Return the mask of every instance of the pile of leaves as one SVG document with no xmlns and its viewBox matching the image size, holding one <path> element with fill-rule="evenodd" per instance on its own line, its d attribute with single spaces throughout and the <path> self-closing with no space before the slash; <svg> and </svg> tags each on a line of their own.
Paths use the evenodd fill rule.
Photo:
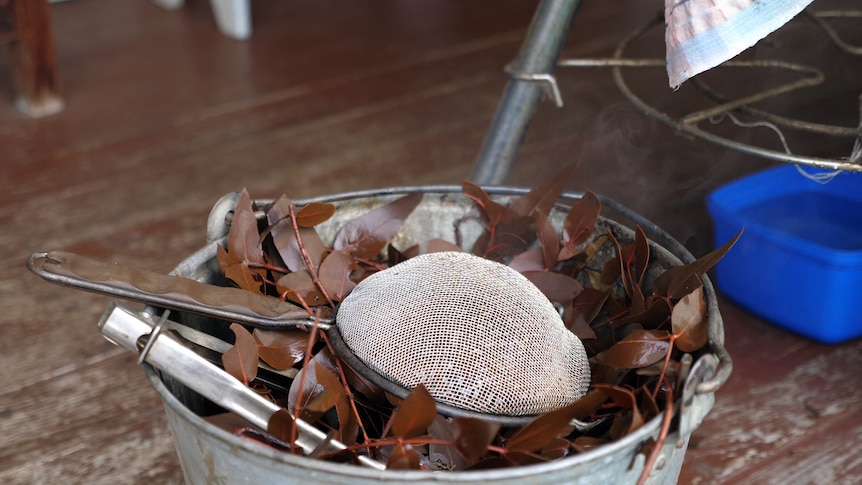
<svg viewBox="0 0 862 485">
<path fill-rule="evenodd" d="M 508 265 L 525 275 L 561 309 L 566 326 L 584 342 L 592 368 L 591 390 L 584 398 L 566 407 L 537 417 L 522 428 L 503 428 L 493 422 L 471 418 L 448 418 L 437 414 L 435 401 L 421 384 L 402 401 L 364 379 L 342 361 L 319 328 L 273 330 L 230 325 L 237 342 L 222 358 L 225 370 L 284 408 L 274 415 L 266 432 L 235 425 L 231 431 L 274 447 L 298 453 L 292 415 L 305 419 L 348 447 L 341 453 L 310 453 L 323 461 L 355 462 L 356 454 L 366 454 L 387 464 L 388 469 L 469 470 L 517 466 L 553 460 L 595 448 L 629 435 L 655 416 L 665 415 L 658 443 L 647 443 L 656 451 L 670 429 L 674 399 L 681 392 L 682 355 L 700 352 L 707 344 L 707 318 L 701 278 L 730 248 L 737 238 L 692 263 L 667 269 L 656 278 L 647 278 L 652 249 L 642 229 L 636 227 L 634 241 L 623 245 L 611 231 L 595 234 L 601 208 L 600 200 L 589 191 L 568 209 L 560 232 L 549 221 L 549 215 L 570 173 L 565 172 L 504 205 L 497 202 L 480 187 L 465 181 L 462 193 L 473 201 L 485 230 L 469 251 Z M 218 248 L 218 262 L 227 280 L 246 290 L 273 296 L 298 304 L 314 318 L 330 317 L 350 291 L 366 277 L 422 252 L 463 250 L 451 242 L 436 239 L 408 248 L 395 248 L 390 242 L 421 199 L 421 194 L 406 195 L 343 224 L 330 246 L 324 243 L 316 227 L 330 219 L 337 209 L 329 203 L 313 203 L 297 208 L 286 196 L 259 208 L 244 190 L 233 215 L 226 248 Z M 287 376 L 281 381 L 256 379 L 262 367 Z M 258 220 L 254 211 L 264 211 L 266 220 Z M 647 473 L 656 453 L 649 454 Z M 585 426 L 572 426 L 578 419 Z"/>
</svg>

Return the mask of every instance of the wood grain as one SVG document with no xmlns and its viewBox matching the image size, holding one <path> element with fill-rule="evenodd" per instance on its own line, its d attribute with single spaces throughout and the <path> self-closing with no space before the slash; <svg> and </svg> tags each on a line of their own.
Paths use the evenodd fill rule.
<svg viewBox="0 0 862 485">
<path fill-rule="evenodd" d="M 218 34 L 207 1 L 189 2 L 181 11 L 167 12 L 140 0 L 82 0 L 52 5 L 58 58 L 66 95 L 66 110 L 50 118 L 28 119 L 0 98 L 0 436 L 0 483 L 180 483 L 182 478 L 160 402 L 131 356 L 101 339 L 95 326 L 109 299 L 45 283 L 27 271 L 23 263 L 32 252 L 61 249 L 164 273 L 204 243 L 207 211 L 222 194 L 247 188 L 254 197 L 304 197 L 385 186 L 461 182 L 469 173 L 506 81 L 503 69 L 518 49 L 536 4 L 517 0 L 350 2 L 307 0 L 253 3 L 254 35 L 241 43 Z M 722 301 L 728 348 L 737 363 L 730 381 L 717 393 L 716 406 L 693 436 L 679 483 L 859 483 L 862 479 L 858 447 L 862 441 L 858 377 L 862 342 L 825 347 L 783 332 Z M 544 103 L 536 115 L 508 184 L 531 187 L 574 159 L 582 163 L 568 190 L 589 189 L 615 198 L 657 223 L 700 255 L 712 248 L 711 229 L 702 198 L 715 186 L 770 163 L 683 137 L 639 112 L 619 93 L 606 69 L 566 69 L 557 73 L 566 104 L 563 110 Z M 567 56 L 608 56 L 622 36 L 662 9 L 661 1 L 623 0 L 616 2 L 583 2 L 565 50 Z M 637 87 L 671 95 L 668 109 L 687 108 L 697 100 L 689 90 L 670 93 L 661 70 L 637 75 Z M 659 35 L 636 50 L 662 55 Z M 6 75 L 10 66 L 0 61 L 0 89 L 12 93 Z M 818 93 L 822 100 L 843 94 L 845 86 Z M 773 142 L 771 133 L 743 135 Z M 813 117 L 818 103 L 800 103 Z"/>
</svg>

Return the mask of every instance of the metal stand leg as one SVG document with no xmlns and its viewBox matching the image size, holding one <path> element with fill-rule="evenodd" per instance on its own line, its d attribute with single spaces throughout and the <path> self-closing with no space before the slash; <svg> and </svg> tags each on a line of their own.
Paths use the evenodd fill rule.
<svg viewBox="0 0 862 485">
<path fill-rule="evenodd" d="M 50 7 L 47 0 L 20 0 L 4 1 L 0 0 L 0 43 L 8 41 L 17 109 L 30 116 L 39 117 L 54 114 L 62 110 L 64 104 L 60 92 L 60 86 L 55 49 Z"/>
<path fill-rule="evenodd" d="M 542 0 L 538 6 L 525 40 L 517 57 L 506 69 L 512 78 L 506 88 L 476 163 L 471 179 L 475 183 L 486 185 L 498 185 L 503 183 L 509 173 L 530 121 L 545 91 L 554 97 L 557 104 L 562 105 L 552 73 L 580 0 Z"/>
</svg>

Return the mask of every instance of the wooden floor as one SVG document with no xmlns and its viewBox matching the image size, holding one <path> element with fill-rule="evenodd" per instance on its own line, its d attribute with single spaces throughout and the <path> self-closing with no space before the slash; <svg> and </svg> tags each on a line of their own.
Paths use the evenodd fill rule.
<svg viewBox="0 0 862 485">
<path fill-rule="evenodd" d="M 143 0 L 76 0 L 52 6 L 67 109 L 50 118 L 28 119 L 13 109 L 8 61 L 0 61 L 0 173 L 0 483 L 181 483 L 182 477 L 160 401 L 131 355 L 102 340 L 95 325 L 109 299 L 47 284 L 25 270 L 24 261 L 31 252 L 62 249 L 165 273 L 204 242 L 207 212 L 220 195 L 246 187 L 258 199 L 286 194 L 294 198 L 368 188 L 414 184 L 459 183 L 467 177 L 506 80 L 502 68 L 515 56 L 535 4 L 519 0 L 344 2 L 328 0 L 252 1 L 255 33 L 248 42 L 231 41 L 216 32 L 208 2 L 196 0 L 177 12 L 162 11 Z M 862 385 L 862 340 L 828 348 L 783 332 L 722 301 L 728 348 L 736 362 L 731 380 L 718 392 L 715 408 L 694 435 L 682 473 L 681 484 L 862 483 Z M 617 91 L 607 70 L 579 69 L 559 73 L 566 108 L 540 107 L 508 185 L 531 186 L 555 171 L 560 164 L 580 159 L 582 167 L 569 189 L 591 189 L 617 199 L 658 223 L 699 255 L 713 244 L 703 198 L 711 188 L 770 163 L 680 135 L 641 114 Z M 584 3 L 567 45 L 566 56 L 608 56 L 624 34 L 661 10 L 662 1 L 620 0 Z M 637 87 L 671 96 L 660 71 L 638 75 Z M 838 88 L 809 103 L 815 110 L 842 89 Z M 805 142 L 793 148 L 818 152 L 825 147 Z M 689 93 L 681 89 L 673 106 L 687 103 Z M 814 46 L 816 57 L 832 53 Z M 747 76 L 733 84 L 753 84 Z M 653 55 L 664 57 L 660 42 Z"/>
</svg>

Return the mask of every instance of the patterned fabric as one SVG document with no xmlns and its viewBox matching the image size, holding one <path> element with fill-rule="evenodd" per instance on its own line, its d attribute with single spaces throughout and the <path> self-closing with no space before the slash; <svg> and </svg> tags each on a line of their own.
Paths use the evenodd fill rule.
<svg viewBox="0 0 862 485">
<path fill-rule="evenodd" d="M 665 0 L 667 67 L 670 87 L 676 88 L 692 76 L 712 68 L 734 57 L 786 23 L 804 9 L 813 0 Z"/>
</svg>

